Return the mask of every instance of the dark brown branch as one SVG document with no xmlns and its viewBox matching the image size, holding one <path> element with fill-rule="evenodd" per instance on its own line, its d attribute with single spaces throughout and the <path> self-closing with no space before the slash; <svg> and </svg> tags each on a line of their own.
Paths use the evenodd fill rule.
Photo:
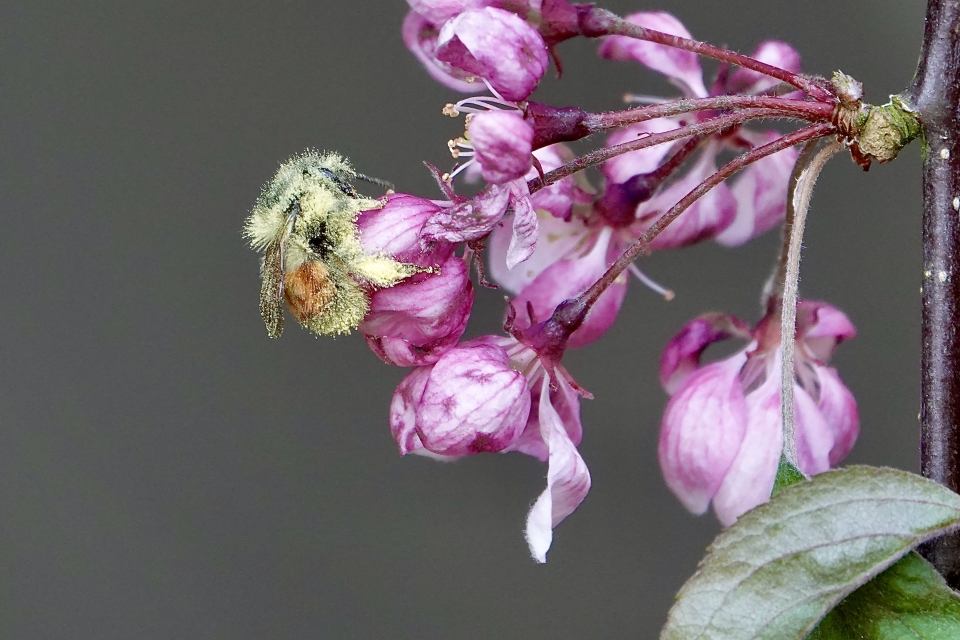
<svg viewBox="0 0 960 640">
<path fill-rule="evenodd" d="M 921 420 L 920 456 L 922 474 L 960 493 L 960 218 L 958 213 L 960 192 L 960 58 L 960 3 L 955 0 L 929 0 L 920 63 L 914 82 L 903 98 L 918 114 L 923 127 L 927 146 L 923 168 L 923 242 Z M 933 540 L 920 550 L 955 589 L 960 587 L 960 532 Z"/>
</svg>

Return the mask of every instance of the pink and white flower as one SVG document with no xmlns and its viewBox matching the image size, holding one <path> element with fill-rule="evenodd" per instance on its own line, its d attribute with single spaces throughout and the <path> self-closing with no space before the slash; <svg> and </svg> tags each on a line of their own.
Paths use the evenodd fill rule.
<svg viewBox="0 0 960 640">
<path fill-rule="evenodd" d="M 665 482 L 691 512 L 702 514 L 712 501 L 717 517 L 727 527 L 742 514 L 770 498 L 782 449 L 780 388 L 779 315 L 768 315 L 752 330 L 735 318 L 712 313 L 688 324 L 669 342 L 661 360 L 661 381 L 671 397 L 664 414 L 658 451 Z M 860 428 L 855 398 L 826 363 L 839 343 L 856 335 L 854 326 L 842 312 L 824 303 L 803 301 L 798 304 L 796 340 L 795 427 L 799 468 L 808 475 L 824 472 L 844 458 L 851 448 Z M 724 360 L 702 365 L 699 358 L 708 345 L 732 335 L 751 340 L 746 348 Z"/>
<path fill-rule="evenodd" d="M 447 460 L 483 452 L 520 452 L 548 462 L 547 487 L 534 503 L 528 515 L 525 534 L 531 553 L 538 562 L 544 562 L 552 541 L 552 530 L 582 502 L 590 487 L 590 474 L 577 448 L 582 436 L 578 393 L 560 366 L 554 366 L 554 374 L 549 374 L 536 352 L 513 338 L 485 336 L 467 342 L 449 351 L 433 365 L 415 368 L 399 385 L 392 401 L 390 413 L 391 430 L 402 454 L 413 453 Z"/>
<path fill-rule="evenodd" d="M 710 237 L 727 246 L 740 245 L 775 226 L 784 218 L 788 180 L 798 152 L 790 148 L 764 158 L 745 169 L 727 185 L 719 185 L 680 216 L 655 242 L 657 248 L 677 247 Z M 600 56 L 616 60 L 633 60 L 668 77 L 689 99 L 737 93 L 750 95 L 768 92 L 777 86 L 777 81 L 756 72 L 739 69 L 729 76 L 724 76 L 710 91 L 706 88 L 698 57 L 691 52 L 622 36 L 613 36 L 605 39 L 600 48 Z M 700 159 L 686 176 L 680 178 L 652 201 L 640 199 L 622 202 L 625 217 L 633 208 L 637 221 L 646 220 L 647 227 L 703 179 L 716 171 L 718 155 L 726 148 L 743 150 L 760 146 L 777 138 L 779 134 L 773 131 L 757 133 L 738 127 L 714 135 L 703 146 Z M 651 172 L 660 164 L 668 150 L 661 146 L 630 152 L 605 163 L 604 172 L 611 184 L 623 184 L 635 176 Z M 800 57 L 786 42 L 770 41 L 761 44 L 753 54 L 756 59 L 795 72 L 800 71 Z M 678 19 L 666 12 L 641 12 L 626 17 L 631 22 L 652 29 L 687 38 L 693 37 Z M 611 135 L 607 145 L 614 145 L 646 134 L 674 129 L 689 122 L 674 118 L 665 118 L 628 127 Z"/>
</svg>

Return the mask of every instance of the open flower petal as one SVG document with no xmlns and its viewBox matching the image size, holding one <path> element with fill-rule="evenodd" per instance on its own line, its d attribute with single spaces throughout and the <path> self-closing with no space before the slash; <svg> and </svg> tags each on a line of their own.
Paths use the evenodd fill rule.
<svg viewBox="0 0 960 640">
<path fill-rule="evenodd" d="M 532 325 L 526 311 L 531 305 L 536 317 L 535 323 L 548 319 L 560 303 L 583 292 L 604 273 L 611 261 L 608 255 L 610 244 L 610 229 L 605 229 L 589 252 L 581 258 L 560 260 L 549 266 L 511 302 L 518 313 L 515 325 L 519 330 Z M 603 293 L 591 309 L 582 325 L 569 337 L 568 348 L 577 348 L 587 345 L 602 336 L 612 325 L 621 306 L 626 292 L 626 277 L 622 276 Z"/>
<path fill-rule="evenodd" d="M 655 238 L 651 244 L 652 249 L 665 249 L 685 246 L 715 236 L 730 225 L 736 216 L 737 202 L 725 183 L 721 183 L 709 191 L 687 209 Z M 715 160 L 716 149 L 711 145 L 702 154 L 695 165 L 682 177 L 645 203 L 641 204 L 638 211 L 643 218 L 644 228 L 651 225 L 698 185 L 717 170 Z"/>
<path fill-rule="evenodd" d="M 697 54 L 688 51 L 624 36 L 612 36 L 604 39 L 599 52 L 602 57 L 617 60 L 635 60 L 653 70 L 663 74 L 677 82 L 687 96 L 704 97 L 708 94 L 703 82 L 702 69 Z M 665 12 L 642 12 L 628 15 L 625 20 L 647 28 L 686 38 L 692 38 L 691 34 L 675 16 Z"/>
<path fill-rule="evenodd" d="M 801 61 L 799 53 L 790 45 L 784 42 L 772 40 L 761 43 L 750 57 L 768 64 L 795 73 L 801 73 Z M 728 86 L 731 93 L 752 94 L 756 95 L 767 91 L 779 85 L 781 81 L 756 71 L 738 67 L 731 77 Z"/>
<path fill-rule="evenodd" d="M 688 510 L 699 515 L 705 512 L 740 450 L 747 420 L 747 408 L 738 375 L 746 356 L 740 356 L 708 365 L 691 375 L 669 402 L 662 422 L 658 453 L 661 469 L 668 486 Z"/>
<path fill-rule="evenodd" d="M 820 396 L 818 407 L 827 425 L 831 430 L 833 435 L 833 445 L 829 453 L 829 462 L 832 467 L 838 464 L 851 450 L 857 438 L 859 431 L 859 417 L 857 404 L 853 395 L 840 379 L 835 369 L 827 367 L 818 367 L 817 371 L 820 382 Z"/>
<path fill-rule="evenodd" d="M 457 206 L 443 209 L 424 224 L 421 238 L 423 243 L 438 242 L 456 243 L 478 239 L 488 234 L 504 215 L 511 198 L 510 185 L 490 185 L 473 198 Z"/>
<path fill-rule="evenodd" d="M 529 191 L 525 181 L 520 180 L 510 186 L 516 193 L 516 197 L 512 199 L 513 217 L 512 233 L 505 260 L 507 269 L 511 269 L 530 258 L 535 250 L 538 238 L 538 217 L 529 197 Z"/>
<path fill-rule="evenodd" d="M 739 246 L 782 223 L 785 215 L 788 184 L 799 153 L 793 148 L 788 148 L 762 159 L 746 168 L 734 181 L 730 189 L 736 201 L 736 214 L 730 225 L 715 237 L 718 243 L 728 246 Z M 771 131 L 754 133 L 744 130 L 741 135 L 757 146 L 769 143 L 780 137 L 779 133 Z"/>
<path fill-rule="evenodd" d="M 432 78 L 449 88 L 466 93 L 475 93 L 478 89 L 478 85 L 473 79 L 473 75 L 441 61 L 436 58 L 437 39 L 439 34 L 438 27 L 416 11 L 409 11 L 402 25 L 402 39 L 407 47 L 421 63 Z"/>
<path fill-rule="evenodd" d="M 776 475 L 783 441 L 781 423 L 779 377 L 771 376 L 761 387 L 746 396 L 747 422 L 741 447 L 727 474 L 713 499 L 713 508 L 723 526 L 730 526 L 745 512 L 769 500 Z"/>
<path fill-rule="evenodd" d="M 542 563 L 546 561 L 546 555 L 552 543 L 553 529 L 577 508 L 589 491 L 591 479 L 586 465 L 566 431 L 562 420 L 550 401 L 549 380 L 544 375 L 539 400 L 539 419 L 542 438 L 549 452 L 547 482 L 546 488 L 533 505 L 528 515 L 525 536 L 533 558 Z"/>
</svg>

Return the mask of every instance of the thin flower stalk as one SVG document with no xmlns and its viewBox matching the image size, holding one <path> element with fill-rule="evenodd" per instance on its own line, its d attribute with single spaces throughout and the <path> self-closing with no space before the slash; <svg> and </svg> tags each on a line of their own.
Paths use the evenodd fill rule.
<svg viewBox="0 0 960 640">
<path fill-rule="evenodd" d="M 688 125 L 664 132 L 650 134 L 635 141 L 598 149 L 547 173 L 542 177 L 530 181 L 529 187 L 531 194 L 577 172 L 600 164 L 612 158 L 628 152 L 644 149 L 687 137 L 705 135 L 718 132 L 754 119 L 783 117 L 778 111 L 765 109 L 752 109 L 719 116 L 701 122 Z M 833 124 L 824 123 L 820 125 L 814 125 L 824 132 L 818 135 L 825 135 L 836 128 Z M 800 130 L 807 131 L 809 128 Z"/>
<path fill-rule="evenodd" d="M 604 9 L 589 7 L 580 16 L 579 25 L 583 34 L 588 37 L 600 37 L 612 35 L 620 35 L 647 41 L 692 52 L 707 57 L 755 71 L 782 81 L 803 91 L 816 100 L 826 102 L 836 100 L 832 93 L 803 76 L 734 52 L 688 38 L 681 37 L 646 28 L 627 21 Z"/>
<path fill-rule="evenodd" d="M 693 112 L 756 109 L 778 111 L 782 117 L 799 119 L 814 122 L 830 121 L 834 117 L 835 105 L 830 103 L 806 100 L 789 99 L 771 96 L 726 95 L 703 98 L 686 98 L 660 104 L 656 104 L 620 111 L 597 113 L 588 113 L 583 120 L 583 125 L 592 133 L 607 131 L 631 124 L 639 123 L 657 118 L 674 116 Z"/>
<path fill-rule="evenodd" d="M 612 264 L 602 278 L 578 297 L 579 306 L 583 306 L 584 313 L 603 292 L 638 256 L 649 248 L 651 242 L 674 220 L 678 217 L 691 205 L 711 189 L 750 164 L 779 151 L 807 141 L 823 137 L 836 131 L 836 127 L 828 123 L 821 123 L 804 128 L 745 153 L 728 163 L 686 195 L 643 234 Z"/>
</svg>

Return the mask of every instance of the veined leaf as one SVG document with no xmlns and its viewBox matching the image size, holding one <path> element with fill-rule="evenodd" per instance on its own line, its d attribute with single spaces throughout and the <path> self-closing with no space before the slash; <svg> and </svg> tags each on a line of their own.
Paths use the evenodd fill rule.
<svg viewBox="0 0 960 640">
<path fill-rule="evenodd" d="M 660 640 L 784 640 L 805 638 L 823 616 L 847 596 L 919 544 L 960 526 L 960 496 L 933 482 L 900 470 L 866 467 L 854 467 L 820 474 L 811 480 L 785 487 L 769 502 L 747 513 L 715 540 L 694 576 L 681 588 Z"/>
<path fill-rule="evenodd" d="M 909 553 L 897 563 L 851 594 L 825 617 L 810 636 L 808 640 L 955 640 L 960 637 L 960 595 L 950 589 L 934 568 L 916 553 Z"/>
</svg>

